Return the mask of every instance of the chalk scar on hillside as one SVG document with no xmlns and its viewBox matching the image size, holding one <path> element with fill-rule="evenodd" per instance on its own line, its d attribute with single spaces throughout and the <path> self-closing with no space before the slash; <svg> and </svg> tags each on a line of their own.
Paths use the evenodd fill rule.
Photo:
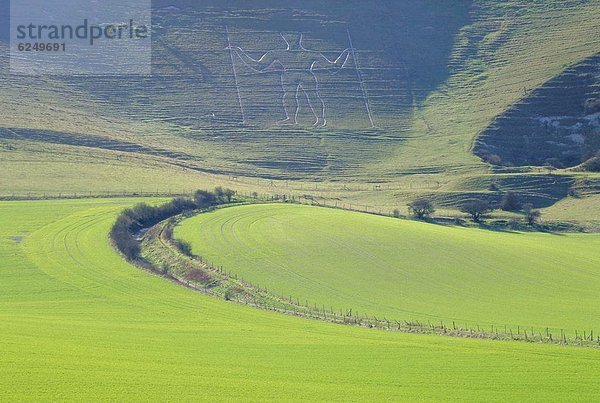
<svg viewBox="0 0 600 403">
<path fill-rule="evenodd" d="M 232 46 L 229 40 L 227 49 L 231 52 L 232 67 L 236 83 L 242 116 L 245 120 L 244 108 L 241 99 L 233 55 L 242 61 L 245 66 L 258 73 L 265 73 L 271 71 L 280 71 L 280 81 L 283 94 L 282 103 L 285 118 L 277 123 L 284 124 L 298 124 L 298 118 L 300 111 L 300 97 L 304 96 L 315 119 L 314 127 L 323 127 L 327 125 L 325 102 L 320 93 L 319 82 L 315 71 L 322 69 L 336 69 L 336 73 L 346 66 L 348 61 L 354 54 L 353 50 L 348 48 L 341 52 L 335 60 L 331 60 L 320 52 L 306 49 L 303 45 L 303 33 L 287 34 L 279 33 L 287 48 L 268 51 L 256 60 L 240 47 Z"/>
</svg>

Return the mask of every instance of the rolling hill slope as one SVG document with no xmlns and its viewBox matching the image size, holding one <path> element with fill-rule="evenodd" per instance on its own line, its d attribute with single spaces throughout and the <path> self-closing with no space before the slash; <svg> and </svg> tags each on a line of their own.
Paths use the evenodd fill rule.
<svg viewBox="0 0 600 403">
<path fill-rule="evenodd" d="M 563 328 L 566 333 L 600 328 L 596 309 L 600 262 L 600 237 L 595 234 L 564 234 L 514 233 L 445 226 L 308 206 L 281 204 L 269 204 L 227 208 L 185 219 L 175 230 L 176 238 L 191 242 L 194 254 L 254 284 L 269 288 L 275 295 L 291 296 L 309 304 L 345 312 L 350 309 L 363 315 L 385 317 L 391 320 L 456 323 L 463 327 L 490 326 L 517 328 L 535 327 L 537 332 L 548 327 L 556 334 Z"/>
<path fill-rule="evenodd" d="M 22 141 L 50 142 L 59 146 L 82 145 L 114 151 L 116 143 L 143 155 L 163 155 L 169 163 L 192 169 L 238 176 L 325 181 L 401 181 L 403 176 L 421 174 L 420 183 L 438 182 L 461 191 L 483 190 L 464 186 L 464 178 L 492 172 L 472 151 L 473 142 L 497 117 L 568 67 L 596 54 L 599 46 L 598 23 L 600 4 L 596 1 L 514 1 L 502 2 L 463 1 L 442 5 L 434 1 L 394 2 L 380 1 L 369 7 L 362 2 L 343 2 L 333 10 L 319 2 L 291 2 L 285 7 L 266 1 L 249 3 L 234 1 L 199 4 L 187 1 L 154 3 L 153 75 L 149 77 L 39 77 L 32 81 L 8 74 L 6 43 L 2 44 L 0 91 L 3 106 L 0 122 L 1 144 L 14 145 Z M 278 32 L 304 32 L 304 47 L 332 58 L 349 46 L 349 31 L 357 54 L 340 72 L 317 71 L 328 118 L 327 128 L 312 129 L 311 113 L 303 93 L 299 95 L 299 125 L 283 126 L 274 123 L 285 116 L 281 103 L 282 92 L 276 72 L 257 73 L 234 57 L 233 66 L 228 52 L 225 26 L 229 27 L 231 42 L 258 58 L 265 51 L 286 47 Z M 376 128 L 370 128 L 356 68 L 360 67 L 362 81 Z M 38 170 L 44 154 L 23 155 L 23 162 Z M 248 118 L 243 125 L 233 71 L 238 73 L 241 103 Z M 7 165 L 3 175 L 10 177 L 13 168 Z M 72 170 L 65 168 L 64 177 L 74 176 Z M 19 134 L 17 139 L 7 129 Z"/>
<path fill-rule="evenodd" d="M 488 401 L 568 399 L 593 399 L 600 392 L 595 377 L 598 371 L 598 351 L 591 349 L 422 336 L 340 326 L 264 312 L 210 298 L 165 281 L 126 264 L 109 245 L 106 235 L 118 211 L 137 200 L 0 202 L 0 339 L 0 389 L 8 400 L 233 400 L 287 400 L 291 399 L 339 401 L 358 400 L 484 400 Z"/>
<path fill-rule="evenodd" d="M 250 198 L 280 196 L 386 214 L 421 196 L 432 199 L 440 215 L 452 218 L 465 200 L 484 199 L 495 203 L 509 190 L 543 210 L 543 219 L 575 222 L 588 230 L 600 229 L 600 175 L 573 166 L 598 150 L 596 97 L 600 46 L 600 0 L 378 0 L 374 1 L 270 0 L 152 0 L 152 74 L 148 76 L 22 76 L 9 73 L 9 0 L 0 0 L 0 382 L 1 400 L 106 400 L 503 401 L 594 400 L 599 395 L 600 349 L 408 334 L 340 325 L 268 312 L 206 296 L 129 265 L 110 243 L 108 234 L 119 212 L 140 202 L 161 203 L 164 197 L 225 185 Z M 509 233 L 420 223 L 338 210 L 294 205 L 253 205 L 223 209 L 184 221 L 175 235 L 191 241 L 195 252 L 262 287 L 314 303 L 395 319 L 532 328 L 553 331 L 598 330 L 599 234 Z M 262 71 L 234 47 L 257 59 L 267 52 L 279 55 L 279 64 L 320 60 L 314 68 L 292 69 L 296 94 L 275 63 Z M 312 126 L 322 104 L 328 125 Z M 345 54 L 344 65 L 325 62 Z M 287 114 L 298 122 L 280 123 Z"/>
</svg>

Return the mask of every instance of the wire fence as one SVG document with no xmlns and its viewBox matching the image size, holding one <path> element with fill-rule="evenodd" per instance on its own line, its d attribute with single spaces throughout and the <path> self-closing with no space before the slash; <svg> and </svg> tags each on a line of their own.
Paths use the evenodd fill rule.
<svg viewBox="0 0 600 403">
<path fill-rule="evenodd" d="M 298 297 L 278 295 L 265 287 L 249 282 L 220 266 L 199 256 L 186 257 L 194 263 L 194 267 L 212 273 L 218 273 L 221 279 L 235 286 L 242 285 L 245 289 L 250 290 L 254 298 L 248 298 L 248 293 L 239 293 L 228 296 L 210 291 L 212 285 L 208 286 L 181 278 L 176 279 L 182 284 L 199 291 L 207 292 L 214 296 L 262 309 L 302 317 L 322 320 L 334 323 L 410 333 L 431 334 L 469 338 L 515 341 L 600 348 L 600 336 L 595 333 L 593 329 L 585 330 L 576 329 L 572 330 L 547 327 L 543 328 L 517 325 L 484 325 L 437 319 L 424 321 L 415 319 L 400 320 L 374 316 L 359 312 L 352 307 L 336 308 L 329 304 L 311 303 Z M 171 238 L 166 238 L 163 246 L 177 250 L 177 243 Z M 171 227 L 167 234 L 173 234 L 172 228 L 180 221 L 173 221 L 167 224 Z"/>
<path fill-rule="evenodd" d="M 571 330 L 546 327 L 538 328 L 519 326 L 464 324 L 459 324 L 455 321 L 450 323 L 442 320 L 434 322 L 430 320 L 425 323 L 419 320 L 397 320 L 361 314 L 352 308 L 335 308 L 321 304 L 312 304 L 307 301 L 301 302 L 299 298 L 279 296 L 273 294 L 265 288 L 250 283 L 199 257 L 195 257 L 205 270 L 221 273 L 227 280 L 237 284 L 242 284 L 260 294 L 264 298 L 237 300 L 234 295 L 233 300 L 262 309 L 281 312 L 287 314 L 318 319 L 336 323 L 412 333 L 435 334 L 460 337 L 493 339 L 592 347 L 600 347 L 600 336 L 592 330 Z M 369 205 L 336 201 L 308 194 L 273 194 L 253 192 L 238 192 L 239 197 L 249 199 L 256 203 L 283 202 L 340 209 L 384 216 L 405 217 L 396 211 Z M 192 191 L 132 191 L 76 192 L 0 194 L 0 200 L 44 200 L 104 198 L 129 198 L 190 196 Z M 177 282 L 200 291 L 207 291 L 205 287 L 185 279 L 172 277 Z M 276 305 L 268 301 L 277 301 Z"/>
<path fill-rule="evenodd" d="M 94 199 L 117 198 L 139 198 L 162 197 L 167 197 L 188 196 L 192 194 L 192 191 L 183 191 L 167 191 L 163 192 L 159 191 L 102 191 L 98 192 L 94 191 L 86 192 L 58 192 L 54 193 L 46 192 L 31 192 L 0 194 L 0 200 L 5 201 L 49 200 L 59 200 L 64 199 L 68 200 L 79 199 Z"/>
</svg>

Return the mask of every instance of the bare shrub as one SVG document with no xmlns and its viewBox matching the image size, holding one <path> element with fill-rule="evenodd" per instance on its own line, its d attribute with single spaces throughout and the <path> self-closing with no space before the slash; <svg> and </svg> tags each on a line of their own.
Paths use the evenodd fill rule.
<svg viewBox="0 0 600 403">
<path fill-rule="evenodd" d="M 190 270 L 184 275 L 187 280 L 199 283 L 204 283 L 208 282 L 212 280 L 212 277 L 207 273 L 197 268 L 194 268 Z"/>
</svg>

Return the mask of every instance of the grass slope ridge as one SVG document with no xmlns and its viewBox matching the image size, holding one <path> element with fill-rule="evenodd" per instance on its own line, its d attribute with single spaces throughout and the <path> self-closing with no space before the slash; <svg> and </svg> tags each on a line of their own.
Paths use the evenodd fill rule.
<svg viewBox="0 0 600 403">
<path fill-rule="evenodd" d="M 597 291 L 600 280 L 600 239 L 598 235 L 527 233 L 509 233 L 436 225 L 331 209 L 295 205 L 280 204 L 233 207 L 199 215 L 183 221 L 175 230 L 175 237 L 190 242 L 194 253 L 252 283 L 266 288 L 278 295 L 291 296 L 337 310 L 351 308 L 359 314 L 398 320 L 413 320 L 464 324 L 513 328 L 534 326 L 537 333 L 549 326 L 556 335 L 562 328 L 569 334 L 600 328 L 597 307 L 599 302 Z"/>
<path fill-rule="evenodd" d="M 600 149 L 600 53 L 577 64 L 535 90 L 496 119 L 479 137 L 475 149 L 476 154 L 496 165 L 538 165 L 549 164 L 560 168 L 578 165 L 588 159 Z"/>
<path fill-rule="evenodd" d="M 78 201 L 0 202 L 0 335 L 3 340 L 0 357 L 0 388 L 7 399 L 113 400 L 182 399 L 205 400 L 367 400 L 500 400 L 593 399 L 600 391 L 594 375 L 600 370 L 597 351 L 581 349 L 396 334 L 337 326 L 258 311 L 202 296 L 127 265 L 110 246 L 106 235 L 120 209 L 134 204 L 136 200 Z"/>
</svg>

